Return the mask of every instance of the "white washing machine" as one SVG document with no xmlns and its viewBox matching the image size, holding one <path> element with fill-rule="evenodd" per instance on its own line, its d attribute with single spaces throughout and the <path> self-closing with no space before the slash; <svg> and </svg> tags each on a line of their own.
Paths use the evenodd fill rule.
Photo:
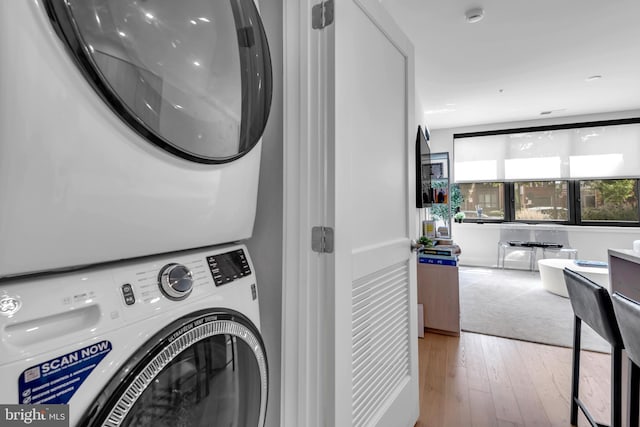
<svg viewBox="0 0 640 427">
<path fill-rule="evenodd" d="M 267 400 L 268 376 L 266 353 L 260 333 L 258 300 L 252 264 L 244 245 L 229 245 L 152 257 L 50 276 L 22 278 L 0 283 L 0 402 L 4 404 L 68 404 L 71 426 L 136 426 L 163 427 L 213 425 L 246 427 L 263 426 Z"/>
<path fill-rule="evenodd" d="M 32 0 L 0 2 L 0 247 L 0 278 L 17 276 L 237 241 L 251 236 L 255 216 L 262 135 L 271 103 L 271 64 L 265 33 L 254 0 Z"/>
</svg>

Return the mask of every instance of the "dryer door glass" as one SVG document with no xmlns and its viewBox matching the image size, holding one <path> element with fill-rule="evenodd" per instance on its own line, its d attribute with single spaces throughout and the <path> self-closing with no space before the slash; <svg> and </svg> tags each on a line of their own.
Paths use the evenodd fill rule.
<svg viewBox="0 0 640 427">
<path fill-rule="evenodd" d="M 266 124 L 271 102 L 271 64 L 265 32 L 253 0 L 46 0 L 49 13 L 58 33 L 68 46 L 77 63 L 92 84 L 113 110 L 145 138 L 173 153 L 198 162 L 215 163 L 233 160 L 250 150 L 259 140 Z"/>
</svg>

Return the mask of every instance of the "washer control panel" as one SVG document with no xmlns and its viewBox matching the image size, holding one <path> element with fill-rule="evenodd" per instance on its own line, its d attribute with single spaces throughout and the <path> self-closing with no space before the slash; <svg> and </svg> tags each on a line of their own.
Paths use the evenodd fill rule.
<svg viewBox="0 0 640 427">
<path fill-rule="evenodd" d="M 117 293 L 123 307 L 135 310 L 154 310 L 168 300 L 173 303 L 193 301 L 217 292 L 216 289 L 232 282 L 249 281 L 253 280 L 251 260 L 246 248 L 238 243 L 232 246 L 203 249 L 149 258 L 147 262 L 137 262 L 133 260 L 124 264 L 121 268 L 110 270 L 117 285 Z"/>
<path fill-rule="evenodd" d="M 11 363 L 49 352 L 59 352 L 61 339 L 83 341 L 111 333 L 121 335 L 126 328 L 146 319 L 157 319 L 159 323 L 206 308 L 223 307 L 245 312 L 255 321 L 259 322 L 258 291 L 250 254 L 241 243 L 223 245 L 123 261 L 70 272 L 7 280 L 0 282 L 0 359 Z M 146 329 L 134 333 L 138 338 L 152 332 Z"/>
<path fill-rule="evenodd" d="M 219 286 L 227 284 L 237 279 L 251 275 L 251 269 L 247 260 L 245 253 L 243 249 L 238 249 L 233 251 L 209 256 L 206 259 L 212 276 L 214 280 L 215 285 Z"/>
</svg>

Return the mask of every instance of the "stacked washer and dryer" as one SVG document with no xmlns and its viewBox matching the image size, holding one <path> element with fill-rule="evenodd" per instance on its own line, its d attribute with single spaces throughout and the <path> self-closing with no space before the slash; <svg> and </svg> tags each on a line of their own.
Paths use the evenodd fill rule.
<svg viewBox="0 0 640 427">
<path fill-rule="evenodd" d="M 71 425 L 146 426 L 263 426 L 268 386 L 267 360 L 260 330 L 257 282 L 250 256 L 242 241 L 250 237 L 255 219 L 262 133 L 268 117 L 271 98 L 271 65 L 265 33 L 254 0 L 31 0 L 0 3 L 0 221 L 0 404 L 68 404 Z"/>
</svg>

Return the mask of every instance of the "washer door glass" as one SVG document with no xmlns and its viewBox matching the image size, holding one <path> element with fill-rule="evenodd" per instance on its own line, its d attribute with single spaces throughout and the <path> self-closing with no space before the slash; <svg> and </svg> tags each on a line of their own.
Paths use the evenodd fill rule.
<svg viewBox="0 0 640 427">
<path fill-rule="evenodd" d="M 127 123 L 147 139 L 173 153 L 197 162 L 218 163 L 236 159 L 251 149 L 260 139 L 268 118 L 272 89 L 270 56 L 263 26 L 253 0 L 46 0 L 48 11 L 58 33 L 68 46 L 80 67 L 101 96 Z"/>
<path fill-rule="evenodd" d="M 230 334 L 212 336 L 192 346 L 178 355 L 149 385 L 138 399 L 120 425 L 133 427 L 144 426 L 162 427 L 189 426 L 258 426 L 260 413 L 260 372 L 257 361 L 247 343 Z"/>
<path fill-rule="evenodd" d="M 159 342 L 154 337 L 137 352 L 103 390 L 80 422 L 80 426 L 97 425 L 141 427 L 212 426 L 243 427 L 260 427 L 264 425 L 268 387 L 267 364 L 263 344 L 255 327 L 244 317 L 236 313 L 231 315 L 225 314 L 202 313 L 174 322 L 162 335 Z"/>
</svg>

